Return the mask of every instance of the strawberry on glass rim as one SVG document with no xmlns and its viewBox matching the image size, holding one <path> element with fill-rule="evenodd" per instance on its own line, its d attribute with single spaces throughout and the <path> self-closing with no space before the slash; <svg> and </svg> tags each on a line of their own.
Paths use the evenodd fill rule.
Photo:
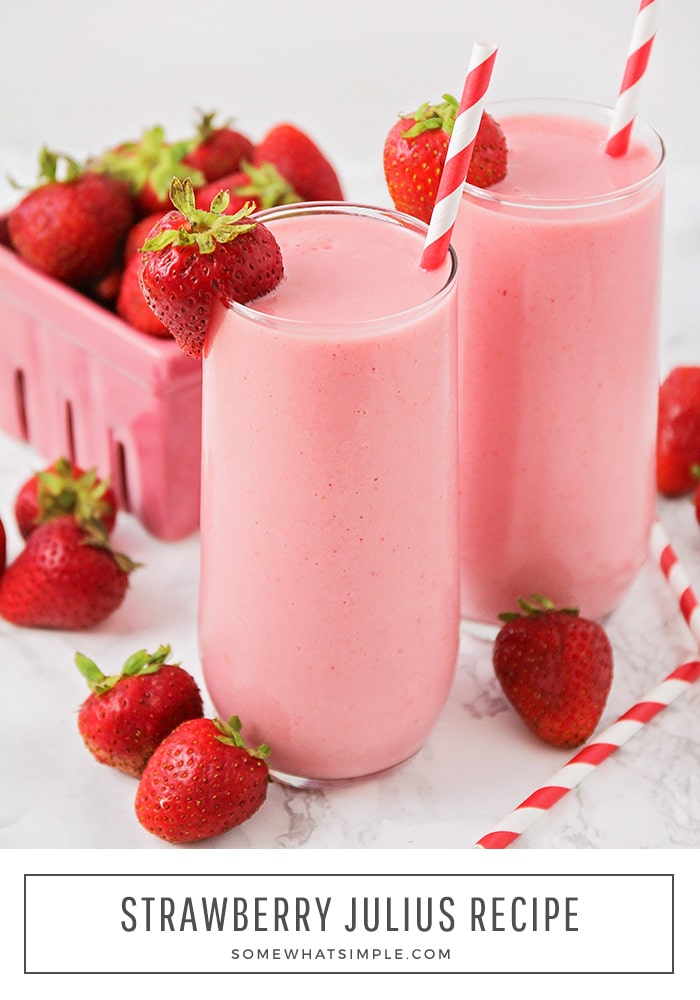
<svg viewBox="0 0 700 1000">
<path fill-rule="evenodd" d="M 144 296 L 151 309 L 173 336 L 183 352 L 195 358 L 201 358 L 214 299 L 218 298 L 227 307 L 233 302 L 246 303 L 271 291 L 281 280 L 284 268 L 280 249 L 272 234 L 264 225 L 249 218 L 254 208 L 252 202 L 233 215 L 225 213 L 230 199 L 228 191 L 219 191 L 208 210 L 196 208 L 194 187 L 188 177 L 184 181 L 174 177 L 170 186 L 170 198 L 174 206 L 155 226 L 141 249 L 142 256 L 139 279 Z"/>
<path fill-rule="evenodd" d="M 440 104 L 423 103 L 415 112 L 400 116 L 387 135 L 383 151 L 383 165 L 388 191 L 396 209 L 429 223 L 433 210 L 450 140 L 460 105 L 454 96 L 445 93 Z M 505 178 L 507 168 L 507 144 L 501 127 L 489 113 L 483 111 L 466 179 L 468 183 L 485 189 Z"/>
</svg>

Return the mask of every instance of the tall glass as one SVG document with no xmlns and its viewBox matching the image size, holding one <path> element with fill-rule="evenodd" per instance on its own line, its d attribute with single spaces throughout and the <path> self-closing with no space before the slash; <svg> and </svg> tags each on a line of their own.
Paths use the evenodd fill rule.
<svg viewBox="0 0 700 1000">
<path fill-rule="evenodd" d="M 488 190 L 466 185 L 453 238 L 459 261 L 461 614 L 475 629 L 493 630 L 501 612 L 517 609 L 517 598 L 541 593 L 561 605 L 576 605 L 589 617 L 603 618 L 618 605 L 644 562 L 655 505 L 655 454 L 658 372 L 658 335 L 664 151 L 662 141 L 647 124 L 636 122 L 628 155 L 614 159 L 604 152 L 611 111 L 591 104 L 553 100 L 522 100 L 493 104 L 489 109 L 504 130 L 509 149 L 508 177 Z"/>
<path fill-rule="evenodd" d="M 255 216 L 275 234 L 283 254 L 286 274 L 278 288 L 259 301 L 219 311 L 212 326 L 203 364 L 203 469 L 199 638 L 205 682 L 220 715 L 239 714 L 248 743 L 269 742 L 273 775 L 294 785 L 319 785 L 371 775 L 406 761 L 421 748 L 447 699 L 456 665 L 459 629 L 456 364 L 456 260 L 451 250 L 443 268 L 428 273 L 418 266 L 427 230 L 421 223 L 395 212 L 342 203 L 323 203 L 268 210 Z"/>
</svg>

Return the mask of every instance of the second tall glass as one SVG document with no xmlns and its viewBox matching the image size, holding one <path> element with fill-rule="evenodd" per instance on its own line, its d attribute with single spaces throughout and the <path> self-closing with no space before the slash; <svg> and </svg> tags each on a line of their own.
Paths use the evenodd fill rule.
<svg viewBox="0 0 700 1000">
<path fill-rule="evenodd" d="M 588 617 L 602 618 L 617 606 L 644 562 L 655 505 L 655 454 L 658 374 L 658 334 L 664 150 L 657 133 L 640 121 L 636 122 L 628 155 L 613 159 L 604 150 L 611 114 L 606 108 L 570 101 L 522 101 L 496 103 L 488 109 L 503 127 L 510 153 L 507 179 L 485 191 L 466 185 L 453 238 L 460 265 L 460 465 L 462 614 L 475 630 L 493 631 L 501 612 L 517 610 L 517 599 L 540 593 L 560 605 L 577 605 Z"/>
</svg>

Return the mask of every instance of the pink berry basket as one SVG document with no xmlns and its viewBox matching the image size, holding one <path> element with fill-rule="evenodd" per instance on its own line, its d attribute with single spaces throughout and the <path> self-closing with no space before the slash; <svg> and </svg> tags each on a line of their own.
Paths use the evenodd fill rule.
<svg viewBox="0 0 700 1000">
<path fill-rule="evenodd" d="M 199 525 L 201 402 L 201 365 L 181 352 L 174 341 L 144 335 L 79 293 L 29 267 L 9 249 L 0 245 L 0 428 L 13 437 L 30 442 L 48 463 L 65 454 L 83 468 L 96 468 L 101 477 L 109 475 L 121 508 L 134 514 L 151 534 L 164 540 L 177 540 L 195 531 Z"/>
</svg>

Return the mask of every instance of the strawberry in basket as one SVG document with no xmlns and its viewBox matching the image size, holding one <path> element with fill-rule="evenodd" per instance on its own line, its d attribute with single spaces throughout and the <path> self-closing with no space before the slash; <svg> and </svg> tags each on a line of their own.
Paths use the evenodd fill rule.
<svg viewBox="0 0 700 1000">
<path fill-rule="evenodd" d="M 243 164 L 252 160 L 254 149 L 253 142 L 243 133 L 233 127 L 229 121 L 218 126 L 214 124 L 217 113 L 207 113 L 201 115 L 197 130 L 197 134 L 191 148 L 183 157 L 183 162 L 190 168 L 202 174 L 206 182 L 214 181 L 241 169 Z"/>
<path fill-rule="evenodd" d="M 85 169 L 71 158 L 43 148 L 40 155 L 40 182 L 9 212 L 8 223 L 9 237 L 14 250 L 28 263 L 54 278 L 73 286 L 84 286 L 97 281 L 108 271 L 119 252 L 123 238 L 133 222 L 133 209 L 128 191 L 124 184 L 114 178 Z"/>
</svg>

